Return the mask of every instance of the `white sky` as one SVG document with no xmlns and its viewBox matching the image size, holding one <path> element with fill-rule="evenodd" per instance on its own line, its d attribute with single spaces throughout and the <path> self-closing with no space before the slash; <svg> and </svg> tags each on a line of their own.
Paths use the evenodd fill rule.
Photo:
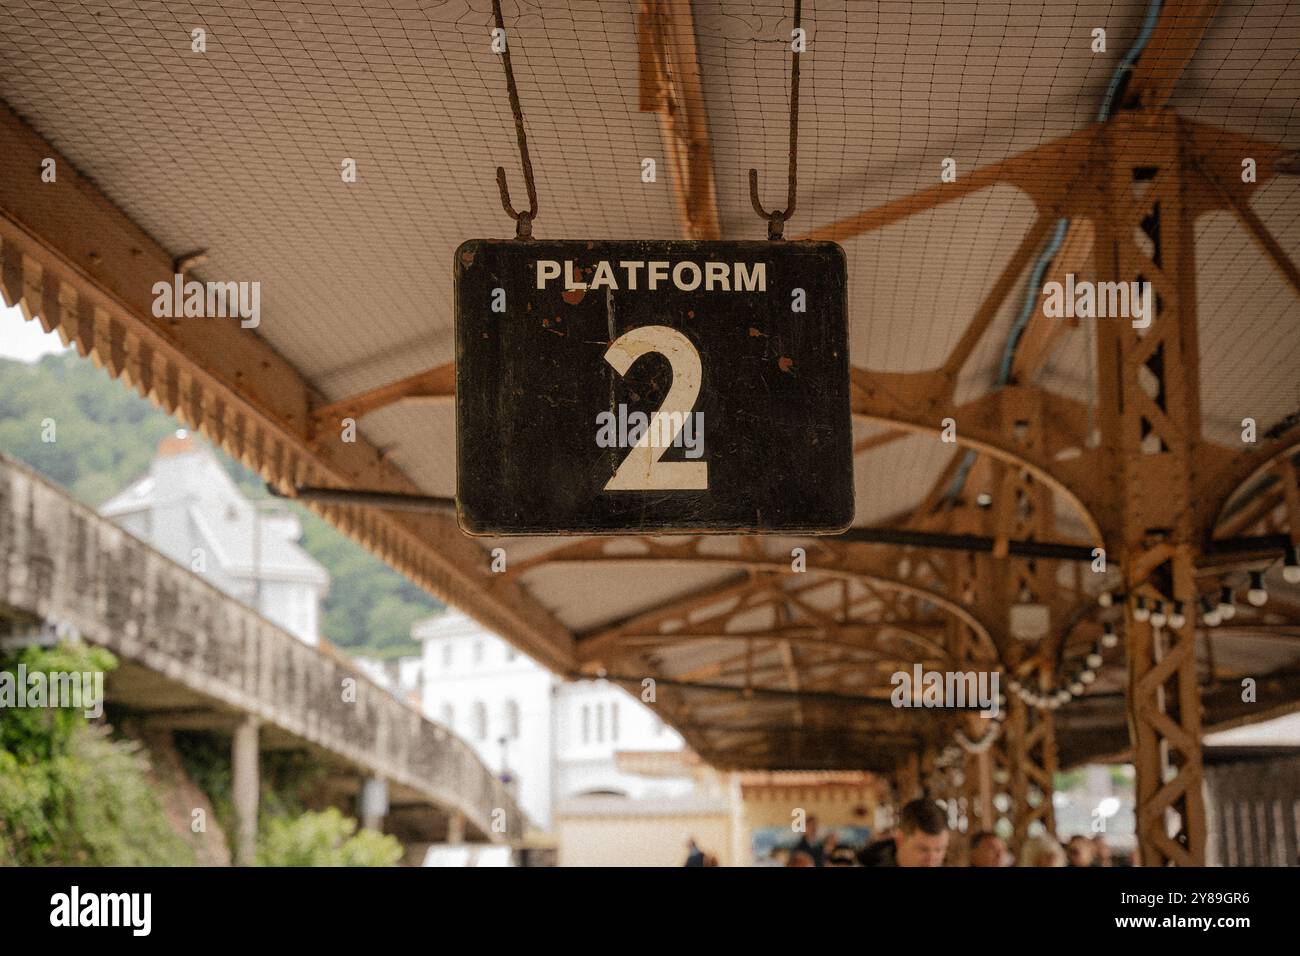
<svg viewBox="0 0 1300 956">
<path fill-rule="evenodd" d="M 16 359 L 28 363 L 33 363 L 43 356 L 64 351 L 64 347 L 56 334 L 44 332 L 38 322 L 24 320 L 19 307 L 8 308 L 0 304 L 0 358 Z"/>
</svg>

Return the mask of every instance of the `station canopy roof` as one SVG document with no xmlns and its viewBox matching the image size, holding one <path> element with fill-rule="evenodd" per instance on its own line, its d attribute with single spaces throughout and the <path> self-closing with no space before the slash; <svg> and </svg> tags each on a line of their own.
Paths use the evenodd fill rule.
<svg viewBox="0 0 1300 956">
<path fill-rule="evenodd" d="M 496 188 L 495 166 L 504 166 L 517 199 L 524 193 L 501 59 L 490 50 L 491 6 L 486 0 L 351 2 L 6 2 L 0 9 L 0 96 L 11 111 L 0 130 L 5 291 L 108 368 L 262 471 L 274 484 L 454 496 L 452 253 L 465 238 L 513 236 Z M 1063 464 L 1095 444 L 1098 372 L 1090 322 L 1018 325 L 1033 269 L 1072 191 L 1082 190 L 1104 151 L 1099 112 L 1168 116 L 1186 149 L 1207 152 L 1235 143 L 1265 143 L 1248 207 L 1293 263 L 1300 255 L 1300 191 L 1292 153 L 1300 144 L 1300 7 L 1281 2 L 1168 3 L 1133 70 L 1122 68 L 1149 11 L 1145 3 L 875 3 L 805 2 L 797 211 L 786 234 L 835 236 L 847 251 L 855 445 L 856 527 L 1021 538 L 1092 548 L 1098 526 L 1075 494 L 987 448 L 939 440 L 942 407 L 998 418 L 997 396 L 1015 389 L 1033 411 L 1020 419 Z M 465 539 L 451 516 L 318 503 L 321 513 L 422 584 L 566 675 L 603 674 L 640 694 L 644 677 L 656 679 L 656 705 L 709 763 L 751 769 L 887 769 L 923 742 L 951 743 L 957 716 L 890 707 L 891 673 L 999 660 L 1008 674 L 1038 651 L 1012 638 L 1007 616 L 961 588 L 967 550 L 869 541 L 759 537 Z M 781 0 L 618 3 L 550 1 L 503 4 L 541 205 L 534 232 L 540 238 L 764 238 L 766 227 L 749 206 L 747 171 L 755 166 L 769 202 L 784 197 L 790 96 L 789 5 Z M 1236 451 L 1245 417 L 1266 433 L 1300 406 L 1300 307 L 1294 282 L 1206 179 L 1188 176 L 1185 194 L 1207 205 L 1193 223 L 1199 384 L 1204 439 Z M 1300 671 L 1300 596 L 1270 573 L 1271 604 L 1206 633 L 1207 724 L 1244 720 L 1232 682 Z M 1049 605 L 1061 667 L 1081 669 L 1106 617 L 1096 597 L 1119 577 L 1093 574 L 1087 561 L 1010 558 L 1013 572 L 1038 582 L 1022 603 Z M 148 289 L 191 253 L 194 277 L 261 282 L 261 325 L 189 327 L 150 315 Z M 1054 712 L 1063 763 L 1122 753 L 1127 745 L 1122 644 L 1087 693 Z M 872 405 L 871 383 L 943 384 L 930 428 Z M 1232 534 L 1276 530 L 1265 484 L 1237 495 Z M 1097 230 L 1076 219 L 1056 259 L 1088 274 Z M 42 155 L 62 157 L 58 185 L 38 183 Z M 341 445 L 337 423 L 354 415 L 362 440 Z M 1036 507 L 1034 528 L 990 525 Z M 792 548 L 806 548 L 808 571 L 790 573 Z M 492 574 L 489 552 L 504 546 L 508 571 Z M 642 159 L 657 160 L 656 181 L 642 181 Z M 955 159 L 956 183 L 939 181 L 947 158 Z M 997 503 L 1019 481 L 1011 516 Z M 206 53 L 192 50 L 194 29 L 206 30 Z M 356 182 L 341 177 L 343 160 L 356 160 Z"/>
</svg>

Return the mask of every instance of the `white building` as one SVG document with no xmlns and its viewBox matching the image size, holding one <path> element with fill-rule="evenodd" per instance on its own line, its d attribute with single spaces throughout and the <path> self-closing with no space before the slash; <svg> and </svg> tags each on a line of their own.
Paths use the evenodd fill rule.
<svg viewBox="0 0 1300 956">
<path fill-rule="evenodd" d="M 353 654 L 350 660 L 369 678 L 399 698 L 414 702 L 416 706 L 421 706 L 422 698 L 420 694 L 423 666 L 423 657 L 415 655 L 386 660 L 375 657 Z"/>
<path fill-rule="evenodd" d="M 616 686 L 600 681 L 566 682 L 460 612 L 452 611 L 417 623 L 411 633 L 423 643 L 422 694 L 424 712 L 468 741 L 488 766 L 512 779 L 520 805 L 540 828 L 550 828 L 556 804 L 574 797 L 599 795 L 637 799 L 678 796 L 690 792 L 695 782 L 689 777 L 650 777 L 621 770 L 616 756 L 621 752 L 680 751 L 685 747 L 681 737 L 636 698 Z"/>
<path fill-rule="evenodd" d="M 327 571 L 298 545 L 303 530 L 296 516 L 267 509 L 277 502 L 262 502 L 260 507 L 243 496 L 212 452 L 182 431 L 161 441 L 148 473 L 135 481 L 100 508 L 102 514 L 181 565 L 186 566 L 232 597 L 254 606 L 261 614 L 312 646 L 319 642 L 319 605 L 330 585 Z"/>
</svg>

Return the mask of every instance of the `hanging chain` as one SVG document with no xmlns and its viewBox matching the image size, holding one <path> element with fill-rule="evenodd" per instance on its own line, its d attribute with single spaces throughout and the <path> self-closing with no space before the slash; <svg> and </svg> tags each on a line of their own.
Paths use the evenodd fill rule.
<svg viewBox="0 0 1300 956">
<path fill-rule="evenodd" d="M 496 25 L 503 43 L 501 54 L 506 78 L 509 101 L 513 115 L 529 203 L 528 211 L 518 212 L 512 207 L 504 167 L 497 166 L 497 181 L 504 210 L 516 221 L 516 239 L 528 239 L 532 238 L 532 224 L 538 212 L 538 204 L 533 172 L 519 98 L 511 64 L 509 48 L 510 44 L 505 29 L 499 0 L 493 0 L 493 11 Z"/>
<path fill-rule="evenodd" d="M 797 148 L 799 109 L 800 48 L 803 37 L 797 37 L 793 46 L 789 135 L 789 162 L 787 204 L 784 210 L 766 211 L 760 202 L 758 188 L 758 171 L 752 167 L 749 172 L 750 199 L 756 214 L 768 221 L 768 239 L 783 239 L 784 223 L 794 214 L 796 203 Z M 801 21 L 801 0 L 794 0 L 794 30 L 799 32 Z"/>
</svg>

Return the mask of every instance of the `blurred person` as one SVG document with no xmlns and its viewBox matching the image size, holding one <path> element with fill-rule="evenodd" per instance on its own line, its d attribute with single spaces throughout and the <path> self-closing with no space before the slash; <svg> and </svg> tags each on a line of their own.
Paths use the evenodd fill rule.
<svg viewBox="0 0 1300 956">
<path fill-rule="evenodd" d="M 806 820 L 805 832 L 800 835 L 800 839 L 793 846 L 792 853 L 803 852 L 811 858 L 815 867 L 824 865 L 825 855 L 822 843 L 818 840 L 819 822 L 816 816 L 808 816 Z"/>
<path fill-rule="evenodd" d="M 947 852 L 950 837 L 946 811 L 932 800 L 918 799 L 908 803 L 902 809 L 891 839 L 883 839 L 864 848 L 858 859 L 863 866 L 934 867 L 942 866 Z"/>
<path fill-rule="evenodd" d="M 1069 867 L 1091 867 L 1096 865 L 1095 845 L 1091 839 L 1085 836 L 1077 834 L 1070 838 L 1066 846 L 1066 855 Z"/>
<path fill-rule="evenodd" d="M 790 851 L 786 848 L 782 847 L 775 847 L 772 851 L 769 858 L 774 866 L 779 866 L 783 867 L 789 864 Z"/>
<path fill-rule="evenodd" d="M 810 854 L 805 851 L 797 848 L 791 851 L 786 867 L 814 867 L 817 865 Z"/>
<path fill-rule="evenodd" d="M 827 855 L 825 865 L 829 867 L 858 867 L 857 856 L 852 847 L 837 845 Z"/>
<path fill-rule="evenodd" d="M 687 845 L 688 854 L 684 865 L 687 867 L 701 867 L 705 865 L 705 857 L 703 852 L 699 847 L 693 837 L 689 837 Z"/>
<path fill-rule="evenodd" d="M 1095 856 L 1093 865 L 1100 867 L 1110 867 L 1112 864 L 1110 848 L 1103 835 L 1099 834 L 1092 838 L 1095 852 Z"/>
<path fill-rule="evenodd" d="M 1005 842 L 997 833 L 990 831 L 980 831 L 974 835 L 971 841 L 970 856 L 970 867 L 1003 867 L 1008 865 L 1009 852 Z"/>
<path fill-rule="evenodd" d="M 1028 838 L 1021 847 L 1019 859 L 1017 865 L 1021 867 L 1064 867 L 1066 863 L 1066 854 L 1060 843 L 1053 837 L 1046 835 L 1042 835 Z"/>
</svg>

